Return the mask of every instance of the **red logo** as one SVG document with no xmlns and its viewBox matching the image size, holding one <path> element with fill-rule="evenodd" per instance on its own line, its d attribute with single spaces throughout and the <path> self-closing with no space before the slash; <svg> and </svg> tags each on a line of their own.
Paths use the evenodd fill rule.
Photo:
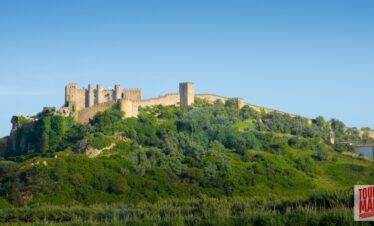
<svg viewBox="0 0 374 226">
<path fill-rule="evenodd" d="M 361 221 L 363 221 L 368 220 L 366 221 L 374 220 L 374 186 L 372 185 L 369 185 L 365 186 L 355 186 L 355 219 Z"/>
</svg>

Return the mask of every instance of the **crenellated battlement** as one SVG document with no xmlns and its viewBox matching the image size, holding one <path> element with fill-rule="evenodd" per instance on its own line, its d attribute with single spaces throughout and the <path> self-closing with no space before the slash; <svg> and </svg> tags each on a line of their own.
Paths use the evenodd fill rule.
<svg viewBox="0 0 374 226">
<path fill-rule="evenodd" d="M 121 110 L 125 113 L 125 117 L 137 117 L 139 108 L 150 106 L 161 105 L 165 106 L 174 105 L 185 107 L 193 105 L 196 97 L 212 103 L 218 100 L 224 102 L 231 99 L 236 99 L 239 109 L 247 105 L 257 111 L 265 110 L 266 111 L 277 111 L 269 108 L 264 108 L 246 103 L 242 98 L 230 98 L 212 94 L 195 94 L 195 83 L 185 82 L 179 84 L 179 93 L 170 93 L 156 98 L 142 99 L 142 90 L 138 88 L 123 88 L 118 84 L 114 86 L 114 89 L 103 89 L 102 84 L 97 84 L 95 90 L 94 85 L 90 84 L 88 85 L 87 89 L 81 88 L 75 83 L 69 83 L 66 87 L 65 99 L 66 105 L 65 107 L 60 109 L 60 113 L 64 115 L 73 115 L 80 123 L 86 123 L 99 112 L 102 112 L 113 107 L 115 103 L 119 103 Z"/>
<path fill-rule="evenodd" d="M 131 89 L 124 89 L 123 94 L 124 92 L 124 98 L 125 98 L 132 101 L 137 102 L 141 101 L 142 99 L 142 94 L 141 89 L 135 88 Z"/>
<path fill-rule="evenodd" d="M 114 86 L 114 89 L 108 88 L 104 90 L 102 84 L 97 84 L 95 90 L 94 85 L 90 84 L 88 85 L 87 89 L 81 88 L 75 83 L 69 83 L 65 89 L 65 106 L 72 111 L 79 111 L 86 108 L 91 108 L 96 105 L 108 102 L 115 101 L 119 100 L 123 98 L 127 98 L 134 101 L 141 101 L 141 89 L 137 88 L 133 89 L 122 89 L 120 85 L 118 84 Z"/>
<path fill-rule="evenodd" d="M 141 91 L 141 89 L 139 88 L 127 88 L 124 90 L 133 91 Z"/>
</svg>

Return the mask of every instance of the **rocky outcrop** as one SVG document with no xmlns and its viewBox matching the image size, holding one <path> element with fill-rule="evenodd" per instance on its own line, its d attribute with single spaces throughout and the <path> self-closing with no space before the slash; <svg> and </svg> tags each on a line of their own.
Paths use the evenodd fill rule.
<svg viewBox="0 0 374 226">
<path fill-rule="evenodd" d="M 89 158 L 93 158 L 98 156 L 99 155 L 104 151 L 113 149 L 116 145 L 115 143 L 112 143 L 108 146 L 101 149 L 94 148 L 89 145 L 87 140 L 85 139 L 84 139 L 80 141 L 76 150 L 74 151 L 77 153 L 82 154 L 86 154 Z"/>
<path fill-rule="evenodd" d="M 34 119 L 22 116 L 13 116 L 11 121 L 12 125 L 12 127 L 9 138 L 10 150 L 13 153 L 4 153 L 6 154 L 10 154 L 14 153 L 18 151 L 23 153 L 27 153 L 27 151 L 33 148 L 29 146 L 28 138 L 29 139 L 31 139 L 30 134 L 34 133 Z"/>
<path fill-rule="evenodd" d="M 89 148 L 86 150 L 86 154 L 87 154 L 89 158 L 94 158 L 101 154 L 104 151 L 113 149 L 115 147 L 115 143 L 112 143 L 112 144 L 102 149 L 99 149 Z"/>
</svg>

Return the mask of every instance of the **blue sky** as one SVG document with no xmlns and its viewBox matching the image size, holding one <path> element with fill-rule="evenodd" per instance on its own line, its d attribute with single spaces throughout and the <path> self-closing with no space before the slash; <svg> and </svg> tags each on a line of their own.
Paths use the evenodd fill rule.
<svg viewBox="0 0 374 226">
<path fill-rule="evenodd" d="M 40 111 L 43 106 L 61 106 L 64 101 L 64 86 L 69 82 L 75 82 L 84 87 L 89 83 L 102 83 L 106 88 L 118 83 L 125 87 L 142 87 L 144 97 L 151 97 L 178 90 L 178 82 L 183 81 L 195 81 L 197 93 L 213 93 L 233 97 L 243 97 L 248 102 L 310 117 L 321 115 L 328 119 L 337 117 L 350 126 L 369 126 L 374 128 L 373 106 L 374 62 L 374 1 L 315 0 L 311 1 L 237 1 L 231 0 L 147 1 L 139 0 L 135 1 L 55 0 L 37 1 L 1 0 L 0 5 L 0 136 L 7 135 L 11 128 L 10 120 L 12 115 L 32 115 Z"/>
</svg>

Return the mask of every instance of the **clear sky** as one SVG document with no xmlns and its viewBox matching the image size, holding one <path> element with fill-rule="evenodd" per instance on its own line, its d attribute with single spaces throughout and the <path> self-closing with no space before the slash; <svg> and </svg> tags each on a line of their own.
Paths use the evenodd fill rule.
<svg viewBox="0 0 374 226">
<path fill-rule="evenodd" d="M 248 102 L 310 117 L 321 115 L 328 119 L 337 117 L 348 125 L 358 127 L 367 126 L 374 127 L 374 0 L 340 0 L 280 1 L 258 0 L 254 1 L 217 0 L 159 1 L 67 0 L 62 1 L 52 0 L 38 1 L 0 0 L 0 136 L 7 135 L 11 127 L 10 120 L 12 115 L 32 115 L 40 111 L 43 106 L 61 106 L 64 102 L 64 88 L 67 82 L 75 82 L 84 87 L 89 83 L 102 83 L 105 88 L 118 83 L 125 87 L 138 87 L 143 89 L 143 96 L 147 98 L 170 92 L 176 92 L 180 81 L 195 81 L 197 93 L 213 93 L 233 97 L 242 97 Z"/>
</svg>

